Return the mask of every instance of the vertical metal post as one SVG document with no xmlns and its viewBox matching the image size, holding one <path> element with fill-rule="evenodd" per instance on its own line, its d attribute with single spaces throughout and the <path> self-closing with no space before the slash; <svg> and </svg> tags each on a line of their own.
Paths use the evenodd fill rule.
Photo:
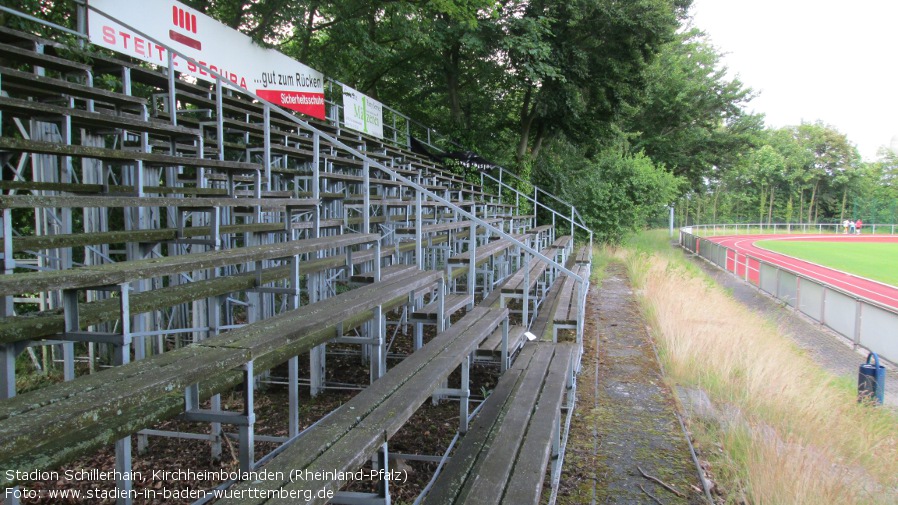
<svg viewBox="0 0 898 505">
<path fill-rule="evenodd" d="M 502 320 L 502 339 L 500 353 L 500 371 L 505 372 L 509 365 L 509 328 L 510 324 L 508 315 Z"/>
<path fill-rule="evenodd" d="M 370 322 L 373 335 L 369 335 L 373 342 L 371 345 L 370 370 L 370 382 L 372 383 L 384 375 L 385 369 L 384 365 L 386 356 L 385 349 L 385 341 L 382 329 L 383 313 L 382 306 L 378 305 L 372 311 L 372 321 Z"/>
<path fill-rule="evenodd" d="M 167 52 L 167 72 L 169 92 L 168 101 L 171 124 L 177 126 L 177 102 L 176 97 L 175 76 L 174 63 L 173 65 L 174 54 L 169 49 Z M 221 144 L 221 139 L 219 139 L 219 140 Z"/>
<path fill-rule="evenodd" d="M 76 2 L 76 31 L 87 36 L 87 7 L 86 2 Z M 79 38 L 78 41 L 79 47 L 84 47 L 86 42 L 84 38 Z"/>
<path fill-rule="evenodd" d="M 370 162 L 366 159 L 363 164 L 363 203 L 362 216 L 363 226 L 362 233 L 370 233 L 370 211 L 371 207 L 370 192 Z"/>
<path fill-rule="evenodd" d="M 529 252 L 525 252 L 524 266 L 525 272 L 523 287 L 523 291 L 522 324 L 524 327 L 529 329 L 529 307 L 530 289 L 529 285 L 530 281 L 530 270 L 531 256 Z"/>
<path fill-rule="evenodd" d="M 673 237 L 674 231 L 674 207 L 672 204 L 669 208 L 669 223 L 670 237 Z"/>
<path fill-rule="evenodd" d="M 321 151 L 320 144 L 321 142 L 320 135 L 317 131 L 313 133 L 313 148 L 312 171 L 312 199 L 320 199 L 320 157 Z"/>
<path fill-rule="evenodd" d="M 575 209 L 572 205 L 571 208 L 570 229 L 570 234 L 572 238 L 574 237 L 575 229 L 575 222 L 574 224 L 575 216 Z"/>
<path fill-rule="evenodd" d="M 16 394 L 15 367 L 16 358 L 18 353 L 17 344 L 0 344 L 0 400 L 13 398 Z M 19 505 L 20 501 L 17 494 L 19 490 L 18 486 L 6 489 L 4 501 L 7 505 Z"/>
<path fill-rule="evenodd" d="M 215 92 L 216 98 L 215 102 L 216 110 L 216 133 L 218 144 L 218 159 L 222 162 L 225 158 L 224 118 L 223 115 L 223 85 L 220 77 L 217 76 L 215 84 Z"/>
<path fill-rule="evenodd" d="M 533 226 L 536 226 L 537 221 L 538 207 L 538 187 L 534 186 L 533 209 L 534 220 L 533 221 Z"/>
<path fill-rule="evenodd" d="M 461 365 L 461 369 L 459 413 L 460 420 L 459 433 L 463 434 L 467 433 L 468 429 L 470 386 L 470 367 L 473 357 L 473 352 L 463 358 Z"/>
<path fill-rule="evenodd" d="M 469 250 L 470 259 L 469 264 L 467 284 L 467 290 L 469 298 L 467 309 L 470 310 L 474 308 L 475 281 L 476 275 L 476 254 L 477 242 L 476 235 L 477 227 L 476 222 L 472 221 L 470 225 Z"/>
<path fill-rule="evenodd" d="M 0 400 L 13 398 L 16 394 L 15 365 L 17 354 L 17 347 L 15 343 L 12 344 L 0 344 Z"/>
<path fill-rule="evenodd" d="M 80 331 L 79 319 L 77 289 L 63 290 L 63 305 L 64 327 L 64 332 L 76 332 Z M 63 342 L 63 377 L 64 381 L 69 381 L 74 380 L 75 376 L 74 367 L 74 346 L 73 342 Z"/>
<path fill-rule="evenodd" d="M 422 196 L 421 191 L 416 191 L 415 210 L 416 214 L 415 235 L 415 239 L 416 243 L 415 248 L 415 255 L 417 267 L 422 271 L 424 268 L 424 260 L 422 247 L 423 237 L 423 232 L 422 228 L 423 224 L 422 203 Z M 436 207 L 434 212 L 437 212 Z"/>
<path fill-rule="evenodd" d="M 578 344 L 582 346 L 584 333 L 586 299 L 588 291 L 588 286 L 589 284 L 587 279 L 578 279 L 578 295 L 576 339 Z"/>
<path fill-rule="evenodd" d="M 445 279 L 440 279 L 438 283 L 438 315 L 437 330 L 439 334 L 446 329 L 449 318 L 446 313 L 445 300 L 446 295 L 449 290 L 447 284 L 449 281 L 448 275 Z M 420 348 L 420 344 L 416 349 Z"/>
<path fill-rule="evenodd" d="M 266 180 L 265 185 L 266 191 L 272 191 L 271 156 L 271 134 L 270 119 L 271 107 L 269 103 L 265 101 L 263 109 L 263 137 L 264 141 L 263 148 L 263 163 L 264 173 Z"/>
<path fill-rule="evenodd" d="M 3 263 L 4 261 L 3 272 L 4 275 L 13 275 L 16 264 L 13 252 L 13 244 L 12 217 L 11 219 L 12 210 L 6 207 L 2 214 L 3 224 Z M 14 315 L 14 304 L 12 296 L 3 296 L 2 316 L 8 317 Z"/>
<path fill-rule="evenodd" d="M 246 424 L 239 427 L 239 466 L 241 471 L 248 472 L 254 469 L 254 423 L 255 419 L 254 408 L 254 372 L 253 361 L 250 361 L 244 365 L 244 411 L 243 413 L 246 418 Z"/>
<path fill-rule="evenodd" d="M 381 501 L 384 505 L 391 505 L 392 502 L 389 487 L 389 480 L 386 476 L 390 475 L 388 443 L 385 441 L 377 456 L 377 467 L 383 471 L 384 477 L 378 485 L 378 494 L 380 495 Z"/>
<path fill-rule="evenodd" d="M 131 479 L 124 477 L 129 476 L 132 468 L 131 435 L 115 441 L 115 467 L 120 477 L 116 479 L 117 490 L 122 493 L 117 499 L 117 505 L 128 505 L 132 503 L 131 491 L 133 487 Z M 129 289 L 129 285 L 125 283 L 120 286 L 120 305 L 123 340 L 121 345 L 115 345 L 115 365 L 120 366 L 126 364 L 130 361 L 130 349 L 131 345 L 130 324 Z"/>
<path fill-rule="evenodd" d="M 288 360 L 288 386 L 289 408 L 288 436 L 293 437 L 299 434 L 299 374 L 299 356 L 294 356 Z"/>
</svg>

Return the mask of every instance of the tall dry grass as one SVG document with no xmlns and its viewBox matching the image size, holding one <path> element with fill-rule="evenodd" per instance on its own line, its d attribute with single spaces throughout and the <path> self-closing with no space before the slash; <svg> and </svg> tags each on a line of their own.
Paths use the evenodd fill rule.
<svg viewBox="0 0 898 505">
<path fill-rule="evenodd" d="M 719 444 L 723 451 L 714 463 L 718 478 L 722 478 L 734 501 L 740 493 L 752 504 L 898 504 L 898 415 L 887 409 L 858 406 L 854 394 L 802 353 L 768 321 L 745 308 L 683 260 L 656 249 L 648 253 L 622 249 L 614 253 L 626 262 L 634 284 L 638 289 L 669 377 L 678 384 L 705 390 L 720 414 L 716 423 L 692 423 L 697 436 L 709 438 L 702 445 L 707 448 Z"/>
</svg>

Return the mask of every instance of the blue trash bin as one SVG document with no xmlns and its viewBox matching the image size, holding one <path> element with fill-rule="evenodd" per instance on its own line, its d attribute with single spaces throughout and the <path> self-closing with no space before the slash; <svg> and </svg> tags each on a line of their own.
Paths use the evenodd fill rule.
<svg viewBox="0 0 898 505">
<path fill-rule="evenodd" d="M 860 365 L 858 379 L 858 402 L 875 398 L 877 404 L 882 404 L 884 401 L 886 370 L 884 366 L 880 365 L 879 359 L 876 353 L 870 352 L 865 364 Z M 869 363 L 873 357 L 873 364 Z"/>
</svg>

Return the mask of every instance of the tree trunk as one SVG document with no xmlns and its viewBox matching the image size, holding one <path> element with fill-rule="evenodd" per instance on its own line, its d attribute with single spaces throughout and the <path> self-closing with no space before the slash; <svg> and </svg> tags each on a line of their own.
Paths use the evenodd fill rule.
<svg viewBox="0 0 898 505">
<path fill-rule="evenodd" d="M 759 212 L 759 218 L 758 223 L 761 224 L 763 223 L 764 213 L 766 205 L 767 196 L 766 187 L 762 185 L 760 195 L 760 202 L 758 210 Z"/>
<path fill-rule="evenodd" d="M 460 43 L 456 42 L 444 55 L 444 70 L 445 70 L 450 113 L 450 117 L 453 127 L 458 128 L 462 126 L 462 112 L 460 103 L 459 84 L 459 80 Z"/>
<path fill-rule="evenodd" d="M 768 225 L 769 227 L 772 222 L 772 212 L 774 204 L 775 192 L 775 186 L 771 186 L 770 193 L 770 202 L 768 212 Z"/>
<path fill-rule="evenodd" d="M 520 122 L 521 126 L 520 138 L 516 154 L 516 159 L 518 163 L 519 167 L 523 166 L 524 160 L 527 154 L 532 126 L 535 119 L 535 107 L 531 107 L 531 103 L 533 92 L 533 87 L 527 89 L 521 109 L 521 118 Z"/>
<path fill-rule="evenodd" d="M 813 211 L 815 204 L 816 194 L 818 189 L 819 183 L 819 179 L 815 183 L 809 203 L 808 212 L 808 223 L 816 222 Z"/>
<path fill-rule="evenodd" d="M 308 61 L 308 58 L 312 33 L 314 26 L 314 21 L 317 14 L 318 2 L 314 2 L 310 7 L 308 13 L 305 25 L 305 30 L 302 39 L 299 61 Z"/>
<path fill-rule="evenodd" d="M 839 221 L 842 222 L 845 220 L 845 213 L 847 201 L 847 193 L 848 191 L 847 184 L 843 192 L 843 196 Z"/>
<path fill-rule="evenodd" d="M 790 190 L 789 199 L 787 205 L 786 221 L 791 223 L 793 218 L 793 210 L 794 206 L 793 204 L 794 196 L 791 189 Z"/>
<path fill-rule="evenodd" d="M 541 149 L 544 144 L 548 136 L 546 129 L 545 122 L 539 120 L 536 136 L 534 140 L 534 145 L 531 151 L 531 155 L 532 159 L 536 159 L 539 155 Z"/>
<path fill-rule="evenodd" d="M 696 207 L 695 212 L 696 210 L 695 222 L 697 225 L 701 223 L 701 207 L 702 199 L 699 195 L 696 200 Z"/>
</svg>

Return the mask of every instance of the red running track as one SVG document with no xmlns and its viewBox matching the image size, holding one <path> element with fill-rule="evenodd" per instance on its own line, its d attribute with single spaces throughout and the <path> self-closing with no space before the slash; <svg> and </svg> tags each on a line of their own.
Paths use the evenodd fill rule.
<svg viewBox="0 0 898 505">
<path fill-rule="evenodd" d="M 898 236 L 856 235 L 743 235 L 711 237 L 705 239 L 728 248 L 726 265 L 728 270 L 745 279 L 746 263 L 748 267 L 748 278 L 755 286 L 759 284 L 759 259 L 805 276 L 821 281 L 858 296 L 872 300 L 886 306 L 898 309 L 898 288 L 781 254 L 765 250 L 753 245 L 757 240 L 778 240 L 876 242 L 898 243 Z"/>
</svg>

